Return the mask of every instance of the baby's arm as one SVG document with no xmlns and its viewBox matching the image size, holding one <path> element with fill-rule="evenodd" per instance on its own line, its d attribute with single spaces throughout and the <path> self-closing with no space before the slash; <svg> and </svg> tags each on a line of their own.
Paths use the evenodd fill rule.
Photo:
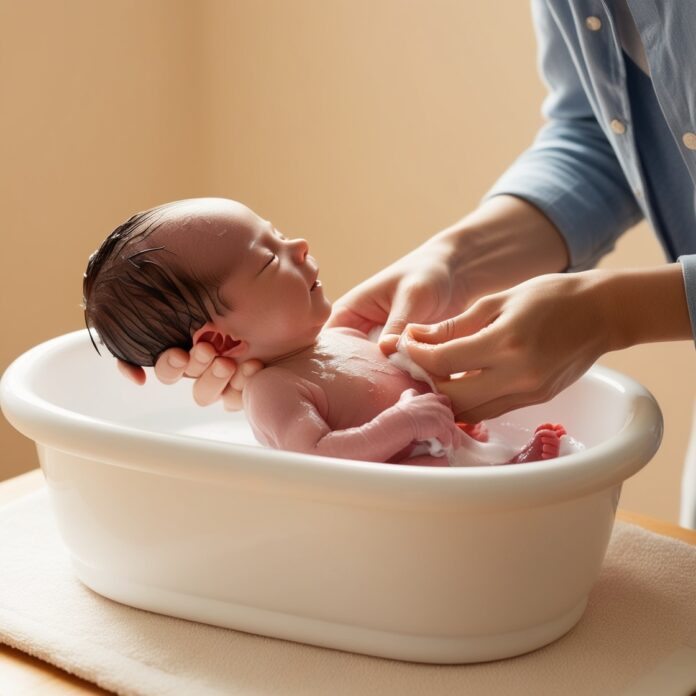
<svg viewBox="0 0 696 696">
<path fill-rule="evenodd" d="M 445 445 L 451 444 L 458 434 L 446 397 L 430 394 L 417 395 L 409 389 L 397 403 L 363 425 L 332 432 L 317 408 L 322 393 L 317 393 L 318 388 L 303 381 L 287 370 L 276 368 L 266 368 L 253 377 L 244 391 L 244 408 L 254 433 L 262 443 L 275 448 L 326 456 L 380 462 L 385 462 L 414 441 L 437 437 Z"/>
</svg>

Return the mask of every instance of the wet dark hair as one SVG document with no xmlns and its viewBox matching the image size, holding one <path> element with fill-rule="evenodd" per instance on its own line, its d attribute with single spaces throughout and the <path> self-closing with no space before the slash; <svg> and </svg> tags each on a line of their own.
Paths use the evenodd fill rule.
<svg viewBox="0 0 696 696">
<path fill-rule="evenodd" d="M 163 216 L 170 204 L 135 214 L 112 232 L 89 258 L 83 281 L 83 303 L 85 322 L 95 349 L 99 352 L 90 329 L 95 329 L 101 341 L 114 356 L 133 365 L 152 366 L 161 352 L 173 346 L 189 351 L 192 346 L 192 334 L 210 318 L 209 305 L 220 315 L 231 308 L 219 297 L 220 277 L 199 277 L 175 254 L 161 245 L 143 249 L 143 241 L 164 223 Z"/>
</svg>

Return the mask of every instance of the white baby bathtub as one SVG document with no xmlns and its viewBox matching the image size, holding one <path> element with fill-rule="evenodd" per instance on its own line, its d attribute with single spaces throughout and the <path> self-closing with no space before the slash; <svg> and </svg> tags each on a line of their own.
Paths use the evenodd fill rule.
<svg viewBox="0 0 696 696">
<path fill-rule="evenodd" d="M 535 649 L 563 635 L 580 619 L 607 548 L 622 482 L 650 461 L 661 440 L 662 418 L 655 400 L 643 387 L 616 372 L 595 368 L 549 404 L 522 409 L 504 419 L 531 428 L 546 420 L 562 422 L 589 450 L 551 461 L 506 467 L 432 468 L 374 464 L 288 453 L 257 447 L 242 415 L 194 406 L 188 380 L 167 388 L 151 377 L 143 388 L 131 384 L 117 372 L 113 359 L 97 356 L 84 329 L 41 344 L 18 358 L 5 373 L 0 388 L 3 413 L 18 430 L 36 441 L 55 516 L 79 578 L 96 592 L 123 603 L 161 613 L 260 634 L 389 658 L 436 663 L 460 663 L 504 658 Z"/>
</svg>

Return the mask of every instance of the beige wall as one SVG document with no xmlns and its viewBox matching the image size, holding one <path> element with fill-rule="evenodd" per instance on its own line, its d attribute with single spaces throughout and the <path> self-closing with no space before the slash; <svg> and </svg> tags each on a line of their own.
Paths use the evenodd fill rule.
<svg viewBox="0 0 696 696">
<path fill-rule="evenodd" d="M 81 326 L 81 276 L 88 255 L 114 226 L 134 211 L 168 200 L 199 195 L 222 195 L 241 199 L 288 233 L 307 236 L 320 263 L 326 292 L 333 298 L 472 208 L 496 176 L 530 141 L 540 122 L 539 107 L 543 92 L 535 70 L 535 46 L 526 2 L 482 3 L 457 0 L 237 0 L 123 0 L 113 3 L 0 0 L 0 133 L 0 200 L 3 212 L 0 370 L 30 345 Z M 667 422 L 664 446 L 650 466 L 626 485 L 623 506 L 676 521 L 680 471 L 695 384 L 691 344 L 647 346 L 608 356 L 603 362 L 637 377 L 659 397 Z M 36 465 L 32 445 L 0 420 L 0 479 Z M 652 265 L 663 259 L 647 228 L 629 233 L 608 265 Z"/>
</svg>

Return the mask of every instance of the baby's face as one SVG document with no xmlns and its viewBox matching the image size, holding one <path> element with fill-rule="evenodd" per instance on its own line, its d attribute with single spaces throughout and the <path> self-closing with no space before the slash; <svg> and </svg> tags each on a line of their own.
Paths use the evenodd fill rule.
<svg viewBox="0 0 696 696">
<path fill-rule="evenodd" d="M 255 357 L 266 361 L 312 344 L 329 316 L 331 307 L 318 280 L 318 264 L 308 253 L 308 243 L 302 239 L 288 239 L 271 224 L 241 204 L 224 199 L 192 199 L 190 208 L 185 205 L 176 209 L 182 223 L 177 230 L 188 249 L 175 249 L 177 254 L 185 253 L 194 271 L 201 268 L 218 273 L 223 279 L 218 293 L 231 310 L 215 318 L 216 325 L 231 336 L 245 341 L 249 347 L 248 353 L 239 356 L 245 359 Z"/>
</svg>

